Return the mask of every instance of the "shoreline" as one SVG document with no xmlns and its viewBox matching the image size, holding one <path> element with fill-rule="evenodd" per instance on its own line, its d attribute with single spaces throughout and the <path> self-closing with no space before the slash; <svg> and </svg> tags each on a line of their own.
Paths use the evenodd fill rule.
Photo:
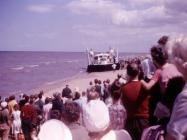
<svg viewBox="0 0 187 140">
<path fill-rule="evenodd" d="M 114 71 L 98 72 L 86 73 L 88 72 L 83 73 L 79 73 L 71 77 L 67 78 L 63 80 L 60 80 L 56 82 L 49 84 L 42 85 L 35 89 L 29 90 L 29 91 L 25 93 L 29 95 L 33 94 L 37 94 L 42 90 L 44 91 L 44 95 L 47 96 L 51 97 L 53 94 L 54 93 L 58 92 L 61 93 L 64 87 L 68 84 L 73 93 L 74 91 L 75 93 L 75 88 L 78 88 L 80 93 L 82 93 L 82 91 L 86 91 L 89 86 L 89 82 L 92 81 L 93 83 L 95 78 L 96 80 L 96 78 L 102 81 L 102 82 L 107 79 L 110 79 L 111 84 L 115 79 L 116 79 L 118 74 L 126 73 L 125 72 L 125 70 L 118 70 Z"/>
</svg>

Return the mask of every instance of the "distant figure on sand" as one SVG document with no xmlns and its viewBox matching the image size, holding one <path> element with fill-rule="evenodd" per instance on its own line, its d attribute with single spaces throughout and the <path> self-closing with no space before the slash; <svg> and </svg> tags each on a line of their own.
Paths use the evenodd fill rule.
<svg viewBox="0 0 187 140">
<path fill-rule="evenodd" d="M 69 89 L 69 85 L 65 85 L 67 86 L 63 89 L 62 93 L 62 97 L 64 97 L 69 98 L 72 92 L 70 88 Z"/>
</svg>

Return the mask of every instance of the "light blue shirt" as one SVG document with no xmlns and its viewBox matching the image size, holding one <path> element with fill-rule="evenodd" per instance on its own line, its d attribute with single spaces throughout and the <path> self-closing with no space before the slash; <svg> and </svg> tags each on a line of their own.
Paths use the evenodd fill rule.
<svg viewBox="0 0 187 140">
<path fill-rule="evenodd" d="M 171 117 L 169 122 L 167 126 L 167 130 L 168 134 L 172 136 L 177 140 L 185 140 L 183 139 L 187 138 L 187 84 L 186 84 L 183 90 L 177 97 L 175 101 Z"/>
</svg>

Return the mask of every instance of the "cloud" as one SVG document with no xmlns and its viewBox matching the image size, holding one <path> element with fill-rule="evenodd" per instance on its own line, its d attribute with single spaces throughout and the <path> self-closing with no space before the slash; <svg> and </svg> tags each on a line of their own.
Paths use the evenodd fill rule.
<svg viewBox="0 0 187 140">
<path fill-rule="evenodd" d="M 56 5 L 48 4 L 41 4 L 39 5 L 29 5 L 27 8 L 29 11 L 39 13 L 45 13 L 52 12 L 54 10 L 55 6 Z"/>
<path fill-rule="evenodd" d="M 122 1 L 118 0 L 114 2 L 115 1 L 107 0 L 77 0 L 71 2 L 67 5 L 70 10 L 76 14 L 85 15 L 99 16 L 102 19 L 110 19 L 113 24 L 118 25 L 124 25 L 130 27 L 155 26 L 159 25 L 179 23 L 185 21 L 182 19 L 186 18 L 185 12 L 187 12 L 186 8 L 187 6 L 187 2 L 184 2 L 184 6 L 182 2 L 179 3 L 177 0 L 141 0 L 130 0 Z M 174 14 L 173 10 L 180 12 L 182 11 L 183 13 L 184 14 L 180 13 L 180 16 Z"/>
<path fill-rule="evenodd" d="M 172 0 L 165 0 L 165 5 L 167 9 L 168 7 L 168 10 L 179 13 L 183 13 L 187 14 L 187 7 L 186 9 L 187 5 L 187 1 Z"/>
</svg>

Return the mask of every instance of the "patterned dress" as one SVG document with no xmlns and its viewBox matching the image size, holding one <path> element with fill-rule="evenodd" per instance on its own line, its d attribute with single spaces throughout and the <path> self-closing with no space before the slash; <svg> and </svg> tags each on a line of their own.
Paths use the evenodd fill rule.
<svg viewBox="0 0 187 140">
<path fill-rule="evenodd" d="M 22 132 L 21 129 L 21 124 L 20 113 L 21 113 L 18 109 L 17 111 L 13 111 L 12 115 L 13 117 L 13 122 L 12 126 L 13 124 L 12 128 L 13 134 L 17 134 Z"/>
<path fill-rule="evenodd" d="M 108 108 L 109 110 L 110 119 L 111 127 L 113 130 L 119 130 L 124 128 L 125 122 L 127 117 L 126 108 L 125 110 L 124 106 L 119 103 L 115 104 L 108 105 L 110 106 Z"/>
</svg>

